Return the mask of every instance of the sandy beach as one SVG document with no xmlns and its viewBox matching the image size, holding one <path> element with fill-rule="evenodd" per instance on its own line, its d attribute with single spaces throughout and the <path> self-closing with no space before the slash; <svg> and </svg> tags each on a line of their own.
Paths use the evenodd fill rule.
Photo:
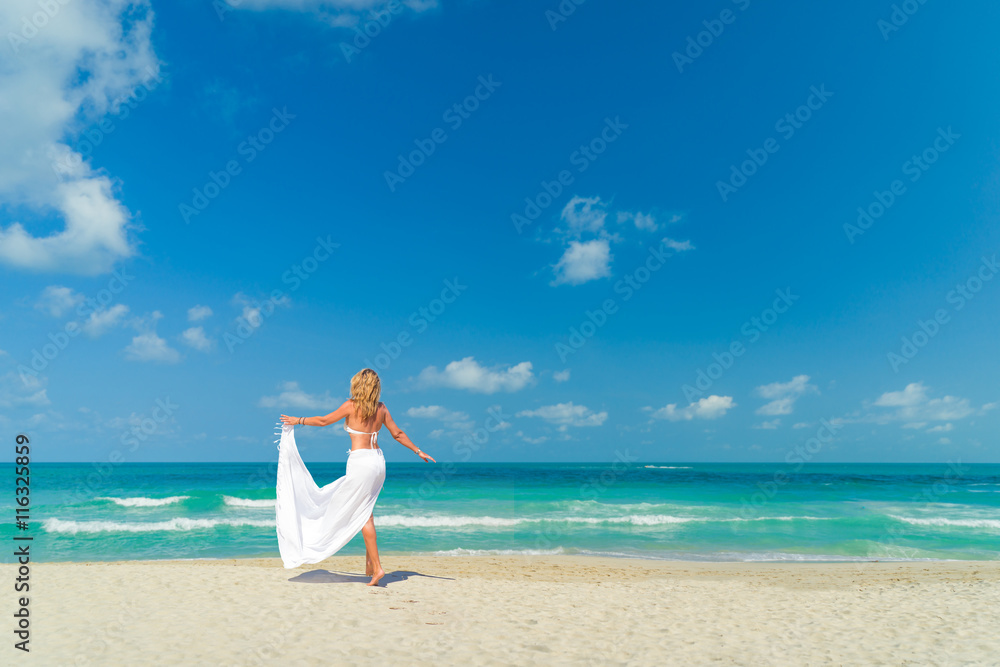
<svg viewBox="0 0 1000 667">
<path fill-rule="evenodd" d="M 700 563 L 565 556 L 482 556 L 436 557 L 386 553 L 382 561 L 388 574 L 380 587 L 365 587 L 358 557 L 336 557 L 315 565 L 285 571 L 277 559 L 65 563 L 33 564 L 31 574 L 31 655 L 4 646 L 5 664 L 86 665 L 212 664 L 216 665 L 441 664 L 855 665 L 860 664 L 997 665 L 1000 659 L 1000 562 Z M 4 580 L 13 580 L 13 565 L 2 565 Z"/>
</svg>

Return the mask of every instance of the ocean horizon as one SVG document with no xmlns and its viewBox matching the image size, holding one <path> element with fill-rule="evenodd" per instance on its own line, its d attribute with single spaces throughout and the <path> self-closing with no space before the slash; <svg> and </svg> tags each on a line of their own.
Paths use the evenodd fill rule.
<svg viewBox="0 0 1000 667">
<path fill-rule="evenodd" d="M 557 463 L 391 463 L 375 512 L 380 551 L 435 555 L 542 555 L 569 554 L 694 561 L 1000 560 L 1000 464 L 928 463 L 707 463 L 679 462 Z M 0 537 L 32 536 L 32 557 L 36 562 L 279 557 L 274 525 L 274 462 L 241 463 L 33 463 L 28 530 L 19 530 L 12 520 L 0 526 Z M 315 481 L 322 486 L 343 475 L 345 463 L 309 463 Z M 364 545 L 359 534 L 338 555 L 364 555 Z M 13 516 L 14 503 L 2 503 Z M 7 553 L 1 562 L 14 562 Z"/>
</svg>

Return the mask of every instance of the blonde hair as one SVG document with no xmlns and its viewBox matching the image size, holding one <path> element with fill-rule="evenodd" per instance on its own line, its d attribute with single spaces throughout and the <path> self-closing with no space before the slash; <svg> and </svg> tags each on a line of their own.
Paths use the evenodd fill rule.
<svg viewBox="0 0 1000 667">
<path fill-rule="evenodd" d="M 350 387 L 351 399 L 354 404 L 356 413 L 360 420 L 365 421 L 375 416 L 379 405 L 380 389 L 380 379 L 376 372 L 369 368 L 365 368 L 353 376 Z"/>
</svg>

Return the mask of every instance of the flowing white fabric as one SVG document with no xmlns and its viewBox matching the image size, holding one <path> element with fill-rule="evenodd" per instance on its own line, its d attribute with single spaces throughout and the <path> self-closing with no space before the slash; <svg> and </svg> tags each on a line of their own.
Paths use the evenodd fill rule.
<svg viewBox="0 0 1000 667">
<path fill-rule="evenodd" d="M 371 515 L 385 478 L 385 463 L 381 448 L 352 450 L 348 458 L 345 475 L 321 488 L 317 486 L 297 450 L 293 425 L 283 425 L 280 438 L 276 490 L 276 527 L 280 554 L 285 568 L 293 568 L 303 564 L 320 562 L 337 552 L 359 532 Z"/>
</svg>

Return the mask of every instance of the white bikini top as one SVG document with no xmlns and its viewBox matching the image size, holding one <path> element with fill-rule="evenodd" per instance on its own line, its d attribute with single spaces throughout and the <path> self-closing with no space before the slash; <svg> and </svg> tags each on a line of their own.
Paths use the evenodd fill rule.
<svg viewBox="0 0 1000 667">
<path fill-rule="evenodd" d="M 378 448 L 377 439 L 378 431 L 372 432 L 363 432 L 355 430 L 346 425 L 345 422 L 344 429 L 349 433 L 354 434 L 371 435 L 370 443 L 372 448 Z"/>
</svg>

